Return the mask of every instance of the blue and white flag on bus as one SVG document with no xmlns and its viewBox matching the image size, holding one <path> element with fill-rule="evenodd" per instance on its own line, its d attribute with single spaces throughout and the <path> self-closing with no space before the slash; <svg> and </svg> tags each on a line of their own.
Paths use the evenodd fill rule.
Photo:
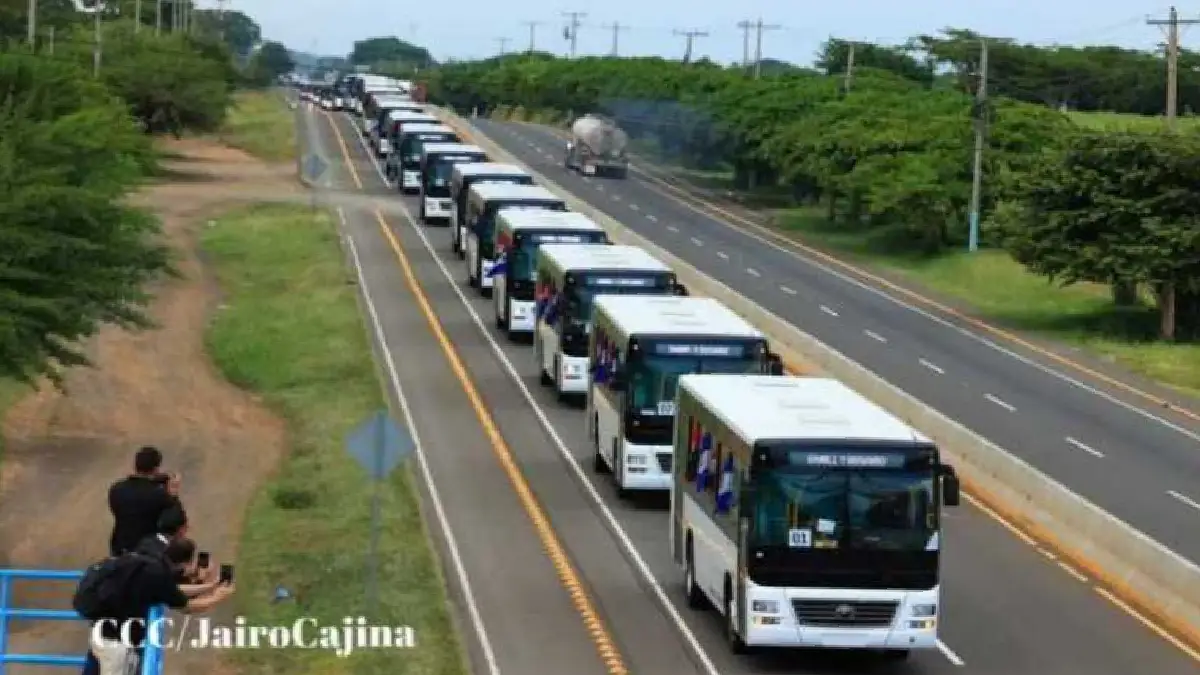
<svg viewBox="0 0 1200 675">
<path fill-rule="evenodd" d="M 699 444 L 700 454 L 698 462 L 696 480 L 696 487 L 697 491 L 704 491 L 707 487 L 711 472 L 709 465 L 711 460 L 712 442 L 712 435 L 708 432 L 704 432 L 700 438 Z"/>
<path fill-rule="evenodd" d="M 490 270 L 485 275 L 488 279 L 506 273 L 507 265 L 507 251 L 500 251 L 498 258 L 494 263 Z"/>
<path fill-rule="evenodd" d="M 727 513 L 731 508 L 733 503 L 734 495 L 735 468 L 732 453 L 726 459 L 722 468 L 719 487 L 716 497 L 716 509 L 717 513 Z"/>
</svg>

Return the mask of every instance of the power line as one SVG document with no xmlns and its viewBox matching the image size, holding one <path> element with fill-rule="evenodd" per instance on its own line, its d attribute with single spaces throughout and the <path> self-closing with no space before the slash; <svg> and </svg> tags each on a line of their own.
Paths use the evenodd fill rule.
<svg viewBox="0 0 1200 675">
<path fill-rule="evenodd" d="M 675 35 L 685 37 L 686 41 L 685 51 L 683 59 L 684 64 L 690 62 L 693 52 L 694 40 L 698 37 L 705 37 L 710 36 L 708 32 L 696 30 L 674 30 Z"/>
<path fill-rule="evenodd" d="M 570 41 L 570 57 L 573 58 L 577 55 L 577 44 L 578 32 L 582 19 L 587 17 L 587 12 L 562 12 L 563 16 L 569 19 L 569 24 L 564 29 L 564 37 Z"/>
<path fill-rule="evenodd" d="M 621 31 L 628 30 L 631 26 L 620 24 L 618 21 L 611 24 L 606 24 L 601 27 L 612 31 L 611 56 L 615 57 L 619 55 L 619 35 Z"/>
<path fill-rule="evenodd" d="M 538 26 L 542 25 L 543 22 L 539 21 L 527 21 L 522 22 L 528 29 L 528 52 L 531 54 L 535 52 L 536 48 L 536 30 Z"/>
<path fill-rule="evenodd" d="M 1166 118 L 1169 129 L 1175 129 L 1178 107 L 1178 65 L 1180 46 L 1180 26 L 1200 24 L 1200 19 L 1180 19 L 1176 8 L 1172 5 L 1167 19 L 1155 19 L 1147 18 L 1145 23 L 1166 28 L 1167 38 L 1167 59 L 1168 65 L 1166 101 Z"/>
</svg>

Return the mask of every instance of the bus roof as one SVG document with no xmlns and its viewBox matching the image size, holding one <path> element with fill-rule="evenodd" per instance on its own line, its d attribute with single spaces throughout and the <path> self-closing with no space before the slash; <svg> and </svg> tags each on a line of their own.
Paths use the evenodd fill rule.
<svg viewBox="0 0 1200 675">
<path fill-rule="evenodd" d="M 585 215 L 574 212 L 562 212 L 542 210 L 501 209 L 497 218 L 498 229 L 531 230 L 561 230 L 604 231 L 601 227 Z"/>
<path fill-rule="evenodd" d="M 715 299 L 702 297 L 603 295 L 596 300 L 596 311 L 606 316 L 620 334 L 626 337 L 637 335 L 712 337 L 762 338 L 763 334 L 743 318 Z"/>
<path fill-rule="evenodd" d="M 749 445 L 761 440 L 846 439 L 928 445 L 929 440 L 900 420 L 837 380 L 825 378 L 759 375 L 691 374 L 680 377 L 678 387 L 692 396 Z"/>
<path fill-rule="evenodd" d="M 612 272 L 633 271 L 672 272 L 669 267 L 639 247 L 623 245 L 586 244 L 542 244 L 538 250 L 539 263 L 542 259 L 562 272 L 575 271 L 600 270 Z"/>
<path fill-rule="evenodd" d="M 417 123 L 409 123 L 404 125 L 401 130 L 403 135 L 411 133 L 456 133 L 453 128 L 443 124 L 434 122 L 423 123 L 418 121 Z"/>
<path fill-rule="evenodd" d="M 520 167 L 511 164 L 484 162 L 479 163 L 464 163 L 456 165 L 454 172 L 460 176 L 466 177 L 471 176 L 529 176 L 528 172 Z"/>
<path fill-rule="evenodd" d="M 440 123 L 440 120 L 430 113 L 418 111 L 399 109 L 392 109 L 387 114 L 387 119 L 393 122 L 400 121 L 428 121 L 428 123 Z"/>
<path fill-rule="evenodd" d="M 484 150 L 475 145 L 453 142 L 436 142 L 422 145 L 422 152 L 424 155 L 437 154 L 455 154 L 459 153 L 470 154 L 486 154 Z"/>
<path fill-rule="evenodd" d="M 542 186 L 530 185 L 500 184 L 476 184 L 471 186 L 471 190 L 480 198 L 484 200 L 514 199 L 521 200 L 538 200 L 550 202 L 564 202 L 564 200 Z"/>
</svg>

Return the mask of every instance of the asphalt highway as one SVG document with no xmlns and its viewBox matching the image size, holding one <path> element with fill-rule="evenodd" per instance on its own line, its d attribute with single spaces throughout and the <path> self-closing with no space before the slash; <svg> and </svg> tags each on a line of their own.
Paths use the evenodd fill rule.
<svg viewBox="0 0 1200 675">
<path fill-rule="evenodd" d="M 735 657 L 727 652 L 715 613 L 699 613 L 685 608 L 679 573 L 668 558 L 666 506 L 660 501 L 621 503 L 608 484 L 591 473 L 581 411 L 558 403 L 537 382 L 531 348 L 499 338 L 489 303 L 465 286 L 462 262 L 450 252 L 448 229 L 416 225 L 409 216 L 376 216 L 363 210 L 347 214 L 347 232 L 362 257 L 363 290 L 374 296 L 383 325 L 379 345 L 396 363 L 424 439 L 441 439 L 437 448 L 428 449 L 434 484 L 453 520 L 471 583 L 499 597 L 479 605 L 482 625 L 506 632 L 503 672 L 519 675 L 554 671 L 553 665 L 526 670 L 531 653 L 541 649 L 579 662 L 558 672 L 586 672 L 597 661 L 596 650 L 579 642 L 579 617 L 567 617 L 555 572 L 531 556 L 536 546 L 512 496 L 514 482 L 496 474 L 496 462 L 458 379 L 415 311 L 403 269 L 406 265 L 444 330 L 447 349 L 457 355 L 530 491 L 537 499 L 630 671 L 644 675 L 774 673 L 969 673 L 1004 675 L 1039 673 L 1114 675 L 1142 672 L 1170 675 L 1196 672 L 1196 662 L 1097 594 L 1090 581 L 982 512 L 963 506 L 946 518 L 942 650 L 916 654 L 905 664 L 886 664 L 858 655 L 804 652 Z M 344 151 L 347 170 L 336 171 L 337 187 L 406 201 L 385 185 L 349 122 L 339 115 L 319 127 L 321 152 L 335 162 Z M 507 644 L 520 631 L 525 647 Z M 505 592 L 514 577 L 523 585 Z M 535 609 L 541 602 L 548 606 L 544 617 Z"/>
<path fill-rule="evenodd" d="M 528 165 L 644 236 L 808 332 L 928 404 L 1027 461 L 1110 512 L 1191 559 L 1200 559 L 1200 424 L 1189 413 L 1166 409 L 1106 380 L 1107 376 L 1080 371 L 1026 342 L 1016 342 L 982 329 L 962 316 L 922 306 L 845 269 L 839 269 L 714 214 L 693 209 L 643 173 L 631 171 L 627 180 L 585 178 L 562 168 L 562 140 L 546 127 L 476 119 L 478 129 Z"/>
</svg>

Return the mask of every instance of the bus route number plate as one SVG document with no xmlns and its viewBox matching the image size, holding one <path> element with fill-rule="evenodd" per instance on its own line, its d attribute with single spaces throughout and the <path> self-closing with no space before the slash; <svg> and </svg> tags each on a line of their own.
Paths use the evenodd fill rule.
<svg viewBox="0 0 1200 675">
<path fill-rule="evenodd" d="M 810 548 L 813 546 L 812 529 L 790 529 L 788 535 L 788 539 L 789 547 L 794 548 Z"/>
</svg>

